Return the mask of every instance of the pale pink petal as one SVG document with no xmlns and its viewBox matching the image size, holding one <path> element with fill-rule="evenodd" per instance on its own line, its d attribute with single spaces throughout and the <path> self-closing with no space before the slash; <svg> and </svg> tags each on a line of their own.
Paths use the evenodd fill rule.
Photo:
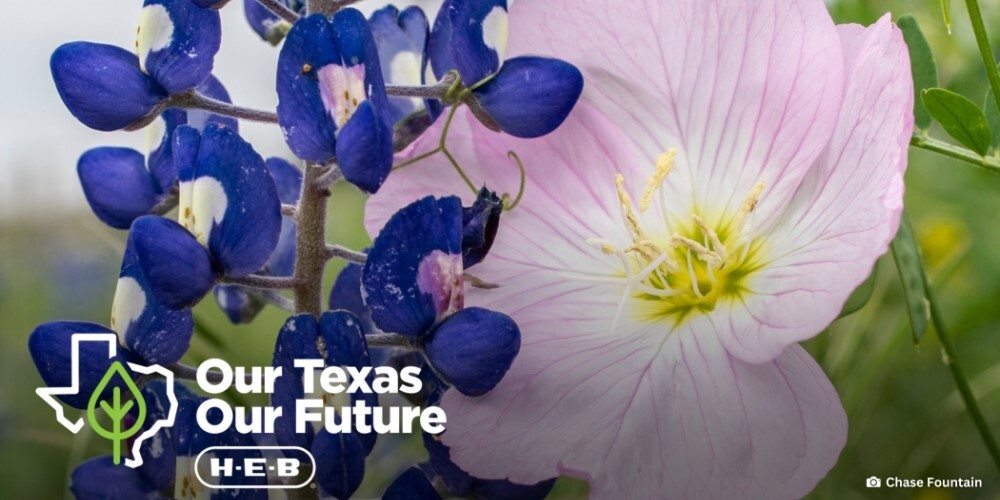
<svg viewBox="0 0 1000 500">
<path fill-rule="evenodd" d="M 902 210 L 903 180 L 913 122 L 912 109 L 913 94 L 908 53 L 899 30 L 887 16 L 869 28 L 853 25 L 838 27 L 844 43 L 847 73 L 847 89 L 843 109 L 831 142 L 802 183 L 791 206 L 781 215 L 766 242 L 772 253 L 772 261 L 747 284 L 753 292 L 731 310 L 717 312 L 715 321 L 733 326 L 719 330 L 726 347 L 736 356 L 754 363 L 772 358 L 788 345 L 813 336 L 835 319 L 849 294 L 867 277 L 876 259 L 885 252 L 897 228 Z"/>
<path fill-rule="evenodd" d="M 815 362 L 798 347 L 791 348 L 772 362 L 752 366 L 729 356 L 716 337 L 690 329 L 672 333 L 649 328 L 602 340 L 542 343 L 522 351 L 508 375 L 494 391 L 480 398 L 468 398 L 450 390 L 442 400 L 450 422 L 443 438 L 456 462 L 478 476 L 530 483 L 561 474 L 589 479 L 593 498 L 620 498 L 623 491 L 633 498 L 795 498 L 808 493 L 835 463 L 846 439 L 847 420 L 835 391 Z"/>
<path fill-rule="evenodd" d="M 839 109 L 843 88 L 841 47 L 832 22 L 822 0 L 773 0 L 750 2 L 739 0 L 640 0 L 627 3 L 579 0 L 516 1 L 511 8 L 508 55 L 532 54 L 554 56 L 576 64 L 585 76 L 584 100 L 596 106 L 618 125 L 636 146 L 632 160 L 652 165 L 657 155 L 670 148 L 678 148 L 677 169 L 667 180 L 666 199 L 672 215 L 688 217 L 692 206 L 712 225 L 743 200 L 758 181 L 767 185 L 758 211 L 764 217 L 782 210 L 804 174 L 828 141 Z"/>
</svg>

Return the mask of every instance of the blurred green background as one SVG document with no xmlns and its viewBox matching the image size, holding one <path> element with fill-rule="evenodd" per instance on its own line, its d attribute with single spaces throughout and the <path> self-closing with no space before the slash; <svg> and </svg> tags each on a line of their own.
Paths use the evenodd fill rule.
<svg viewBox="0 0 1000 500">
<path fill-rule="evenodd" d="M 838 464 L 811 497 L 833 499 L 875 497 L 938 499 L 959 498 L 1000 498 L 1000 476 L 963 407 L 933 331 L 918 345 L 913 344 L 892 258 L 881 259 L 875 290 L 869 304 L 806 344 L 833 381 L 846 408 L 850 424 L 849 439 Z M 108 452 L 102 439 L 92 439 L 87 429 L 75 437 L 56 424 L 49 409 L 33 392 L 41 383 L 26 350 L 27 336 L 38 323 L 58 319 L 77 319 L 107 323 L 125 235 L 101 225 L 86 207 L 53 215 L 8 214 L 0 219 L 0 464 L 0 498 L 61 498 L 68 495 L 65 479 L 76 463 L 87 457 Z M 923 151 L 911 150 L 906 199 L 907 213 L 914 226 L 960 357 L 987 419 L 996 434 L 1000 428 L 1000 177 Z M 947 34 L 937 0 L 844 0 L 827 2 L 837 22 L 872 23 L 885 12 L 915 14 L 930 42 L 941 74 L 941 85 L 981 103 L 988 88 L 962 1 L 952 4 L 953 34 Z M 252 326 L 231 326 L 210 298 L 194 309 L 208 331 L 199 332 L 185 361 L 190 364 L 221 354 L 233 364 L 269 365 L 274 337 L 286 314 L 269 307 Z M 370 471 L 359 496 L 376 496 L 399 470 L 420 459 L 424 453 L 415 439 L 383 438 L 368 463 L 380 466 Z M 331 206 L 330 239 L 359 249 L 368 242 L 361 224 L 363 198 L 351 188 L 337 188 Z M 985 482 L 984 490 L 867 490 L 863 479 L 871 476 L 910 478 L 978 477 Z M 980 2 L 995 40 L 1000 41 L 1000 0 Z M 561 480 L 552 496 L 568 498 L 585 496 L 587 487 L 582 482 Z M 328 285 L 339 267 L 335 261 L 328 270 Z M 946 137 L 936 128 L 931 135 Z"/>
</svg>

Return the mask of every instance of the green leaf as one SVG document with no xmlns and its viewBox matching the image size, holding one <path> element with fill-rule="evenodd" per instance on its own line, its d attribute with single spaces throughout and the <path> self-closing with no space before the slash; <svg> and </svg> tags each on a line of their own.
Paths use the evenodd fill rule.
<svg viewBox="0 0 1000 500">
<path fill-rule="evenodd" d="M 927 330 L 930 319 L 930 310 L 923 277 L 922 260 L 911 228 L 906 219 L 901 219 L 899 230 L 891 245 L 891 250 L 899 275 L 907 305 L 914 342 L 918 344 Z"/>
<path fill-rule="evenodd" d="M 989 128 L 991 129 L 992 135 L 991 145 L 996 150 L 1000 150 L 1000 109 L 997 108 L 996 102 L 993 94 L 991 90 L 987 90 L 987 94 L 984 106 L 985 115 Z"/>
<path fill-rule="evenodd" d="M 115 361 L 111 365 L 100 381 L 91 395 L 86 411 L 87 419 L 93 429 L 98 435 L 112 441 L 113 445 L 113 463 L 117 465 L 122 461 L 121 443 L 138 432 L 141 428 L 146 418 L 146 406 L 141 392 L 121 362 Z M 126 415 L 134 401 L 137 408 L 137 416 L 131 427 L 125 429 L 121 428 Z M 111 421 L 111 429 L 106 428 L 97 417 L 96 410 L 102 407 Z M 124 386 L 129 392 L 132 400 L 123 402 L 120 384 Z M 110 402 L 101 399 L 102 394 L 112 386 L 112 397 Z M 113 383 L 117 377 L 123 384 Z"/>
<path fill-rule="evenodd" d="M 988 151 L 992 137 L 983 111 L 974 103 L 963 96 L 941 88 L 932 88 L 925 90 L 921 93 L 923 103 L 928 111 L 942 126 L 948 134 L 963 145 L 981 155 L 985 156 Z"/>
<path fill-rule="evenodd" d="M 950 0 L 941 0 L 941 5 L 943 17 L 944 25 L 945 23 L 949 36 L 951 33 L 951 15 L 950 13 L 951 9 L 950 4 Z"/>
<path fill-rule="evenodd" d="M 876 281 L 876 277 L 878 270 L 878 261 L 877 261 L 867 279 L 856 288 L 849 297 L 843 307 L 837 319 L 851 315 L 861 309 L 870 299 L 872 295 Z"/>
<path fill-rule="evenodd" d="M 914 104 L 915 124 L 920 128 L 925 130 L 932 124 L 932 118 L 924 106 L 921 99 L 921 92 L 926 89 L 936 87 L 938 83 L 938 73 L 931 49 L 915 18 L 908 14 L 899 18 L 896 23 L 901 30 L 908 48 L 914 84 L 915 97 Z"/>
</svg>

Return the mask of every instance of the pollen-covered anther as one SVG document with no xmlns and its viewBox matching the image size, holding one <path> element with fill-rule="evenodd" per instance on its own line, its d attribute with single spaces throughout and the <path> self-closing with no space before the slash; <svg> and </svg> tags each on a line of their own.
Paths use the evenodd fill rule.
<svg viewBox="0 0 1000 500">
<path fill-rule="evenodd" d="M 702 232 L 706 237 L 711 246 L 710 248 L 718 254 L 720 259 L 724 262 L 727 258 L 727 252 L 717 233 L 706 225 L 703 220 L 699 215 L 694 215 L 693 218 L 696 224 L 698 225 Z"/>
<path fill-rule="evenodd" d="M 638 242 L 647 239 L 634 210 L 631 198 L 624 187 L 624 178 L 622 174 L 618 173 L 615 178 L 615 182 L 624 220 L 627 227 L 634 241 Z"/>
<path fill-rule="evenodd" d="M 697 257 L 714 267 L 718 267 L 722 264 L 723 260 L 718 253 L 691 239 L 683 236 L 676 232 L 672 237 L 672 241 L 678 246 L 686 248 L 695 253 Z"/>
<path fill-rule="evenodd" d="M 760 196 L 766 186 L 762 181 L 754 185 L 751 191 L 744 199 L 733 220 L 733 227 L 737 232 L 742 232 L 747 218 L 756 208 L 760 200 Z"/>
<path fill-rule="evenodd" d="M 640 199 L 639 210 L 642 214 L 647 211 L 655 194 L 659 191 L 665 179 L 673 169 L 675 159 L 677 153 L 676 149 L 672 148 L 662 154 L 657 158 L 655 172 L 647 181 L 645 189 Z"/>
</svg>

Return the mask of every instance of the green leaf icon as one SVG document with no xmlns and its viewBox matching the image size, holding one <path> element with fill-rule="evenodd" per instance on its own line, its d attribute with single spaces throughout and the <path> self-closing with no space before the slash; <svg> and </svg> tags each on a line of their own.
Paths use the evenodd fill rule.
<svg viewBox="0 0 1000 500">
<path fill-rule="evenodd" d="M 146 407 L 145 402 L 138 388 L 121 362 L 115 361 L 105 374 L 91 395 L 87 409 L 87 417 L 88 421 L 97 434 L 113 442 L 113 464 L 121 464 L 121 443 L 138 432 L 141 428 L 146 418 Z M 111 401 L 101 400 L 101 396 L 114 381 L 116 377 L 120 378 L 129 392 L 129 397 L 123 402 L 121 387 L 117 386 L 113 387 Z M 138 414 L 133 425 L 127 429 L 122 429 L 122 425 L 127 414 L 136 405 Z M 98 419 L 96 411 L 98 407 L 102 408 L 112 422 L 111 429 L 105 428 Z"/>
</svg>

